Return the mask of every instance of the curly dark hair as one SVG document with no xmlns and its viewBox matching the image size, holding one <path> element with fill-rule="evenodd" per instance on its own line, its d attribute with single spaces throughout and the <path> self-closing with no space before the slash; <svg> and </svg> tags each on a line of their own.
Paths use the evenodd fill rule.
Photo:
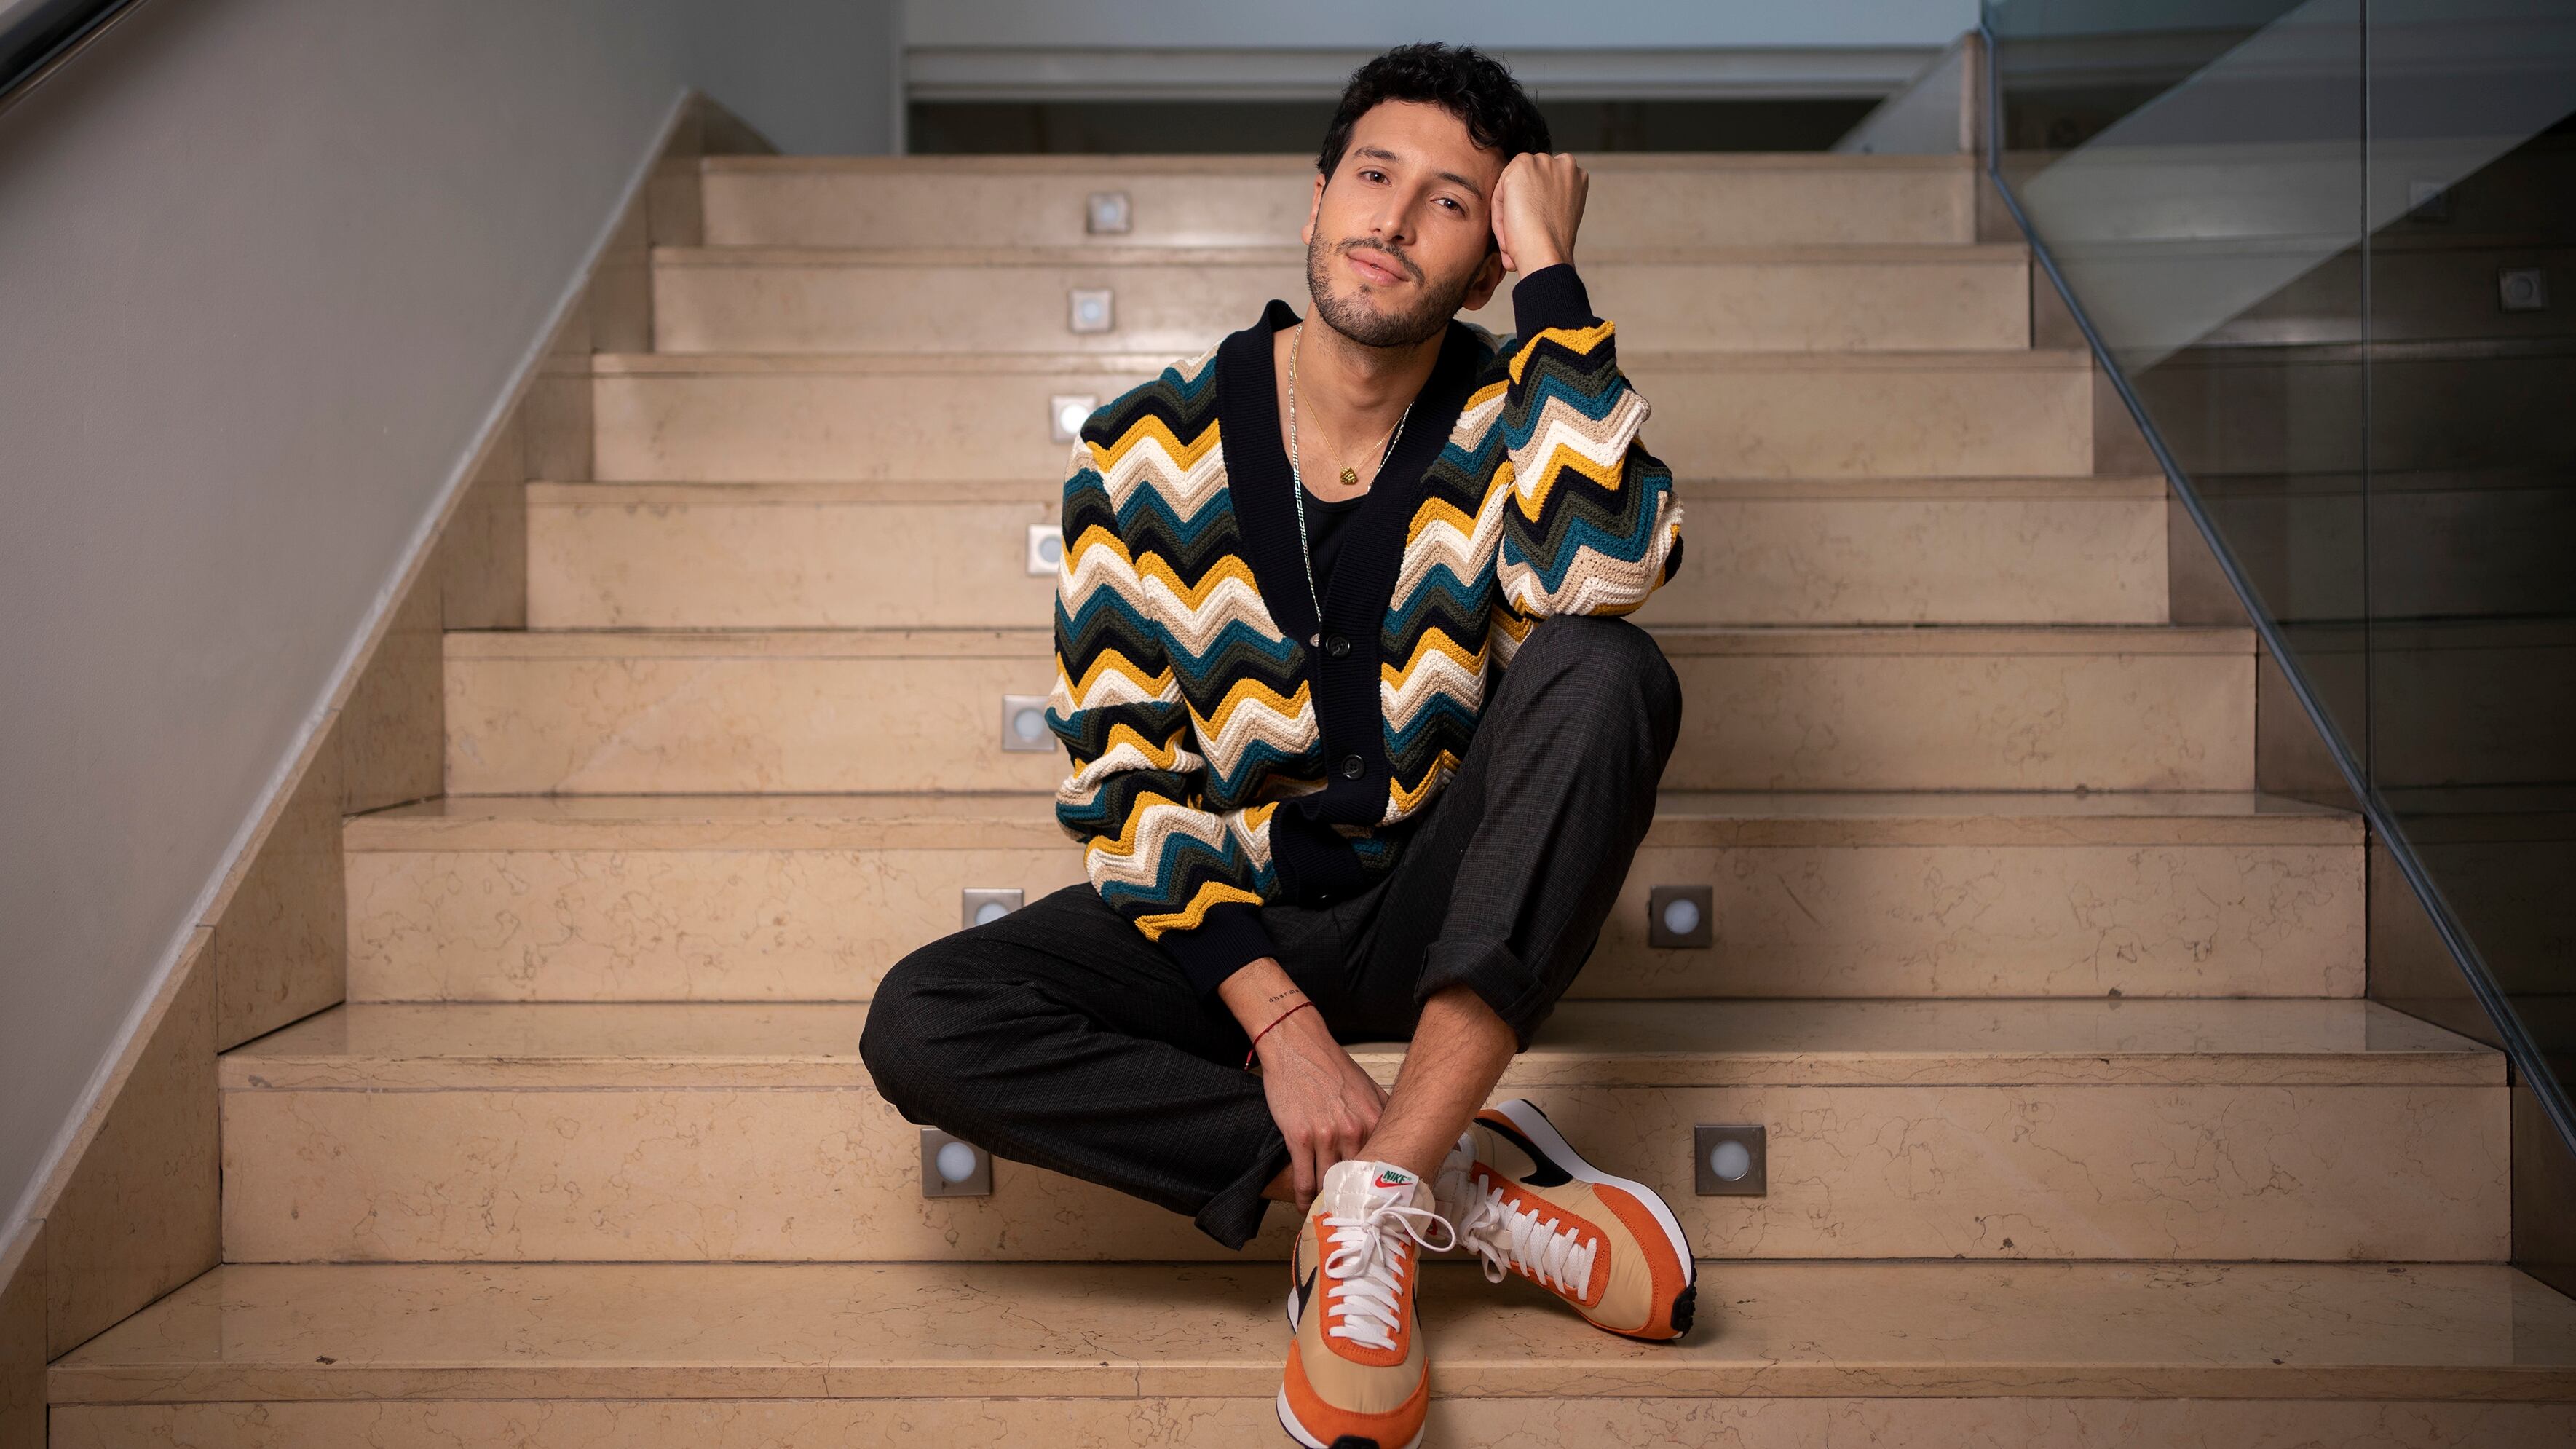
<svg viewBox="0 0 2576 1449">
<path fill-rule="evenodd" d="M 1386 101 L 1424 102 L 1440 106 L 1462 121 L 1476 147 L 1499 149 L 1505 162 L 1526 151 L 1550 152 L 1550 130 L 1541 114 L 1503 64 L 1471 47 L 1425 42 L 1397 47 L 1365 63 L 1352 74 L 1327 131 L 1317 164 L 1328 179 L 1338 167 L 1359 117 Z"/>
</svg>

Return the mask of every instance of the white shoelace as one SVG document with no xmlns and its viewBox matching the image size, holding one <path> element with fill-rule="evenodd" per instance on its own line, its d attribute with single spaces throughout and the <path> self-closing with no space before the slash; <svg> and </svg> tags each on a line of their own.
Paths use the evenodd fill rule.
<svg viewBox="0 0 2576 1449">
<path fill-rule="evenodd" d="M 1332 1247 L 1322 1266 L 1338 1282 L 1327 1292 L 1326 1316 L 1341 1319 L 1323 1331 L 1378 1349 L 1391 1349 L 1399 1317 L 1398 1294 L 1411 1255 L 1407 1241 L 1437 1251 L 1456 1245 L 1454 1229 L 1449 1244 L 1436 1244 L 1421 1234 L 1425 1221 L 1449 1229 L 1449 1222 L 1432 1209 L 1408 1206 L 1391 1199 L 1373 1197 L 1362 1216 L 1326 1215 Z"/>
<path fill-rule="evenodd" d="M 1453 1227 L 1454 1239 L 1484 1260 L 1484 1271 L 1490 1282 L 1501 1283 L 1508 1269 L 1518 1268 L 1543 1285 L 1578 1294 L 1589 1284 L 1600 1244 L 1597 1237 L 1585 1242 L 1580 1227 L 1557 1228 L 1559 1219 L 1550 1216 L 1542 1223 L 1539 1210 L 1518 1211 L 1508 1206 L 1500 1188 L 1477 1189 L 1471 1182 L 1464 1189 L 1476 1199 Z"/>
</svg>

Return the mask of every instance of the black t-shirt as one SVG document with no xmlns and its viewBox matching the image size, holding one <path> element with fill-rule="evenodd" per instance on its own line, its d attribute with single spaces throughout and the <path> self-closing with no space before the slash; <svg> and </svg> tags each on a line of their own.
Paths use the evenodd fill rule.
<svg viewBox="0 0 2576 1449">
<path fill-rule="evenodd" d="M 1369 497 L 1365 492 L 1346 499 L 1326 502 L 1308 490 L 1303 498 L 1310 558 L 1318 600 L 1329 596 L 1332 571 L 1337 560 L 1344 527 Z"/>
</svg>

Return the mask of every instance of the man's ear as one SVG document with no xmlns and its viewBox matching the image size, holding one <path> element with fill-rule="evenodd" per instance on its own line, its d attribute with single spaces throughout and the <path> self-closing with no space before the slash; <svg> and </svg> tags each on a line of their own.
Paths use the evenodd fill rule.
<svg viewBox="0 0 2576 1449">
<path fill-rule="evenodd" d="M 1484 256 L 1465 293 L 1461 310 L 1474 311 L 1482 308 L 1494 295 L 1504 275 L 1502 258 L 1499 250 L 1491 250 Z"/>
<path fill-rule="evenodd" d="M 1320 203 L 1326 187 L 1326 178 L 1319 168 L 1315 177 L 1308 218 L 1301 232 L 1301 244 L 1312 245 L 1320 210 Z"/>
</svg>

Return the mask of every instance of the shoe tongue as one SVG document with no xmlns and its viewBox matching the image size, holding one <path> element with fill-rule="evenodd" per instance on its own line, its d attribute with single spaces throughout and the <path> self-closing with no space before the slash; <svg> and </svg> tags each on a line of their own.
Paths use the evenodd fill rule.
<svg viewBox="0 0 2576 1449">
<path fill-rule="evenodd" d="M 1335 1215 L 1361 1217 L 1374 1204 L 1392 1202 L 1411 1207 L 1425 1185 L 1410 1171 L 1385 1163 L 1347 1159 L 1328 1170 L 1324 1194 L 1331 1202 Z"/>
</svg>

